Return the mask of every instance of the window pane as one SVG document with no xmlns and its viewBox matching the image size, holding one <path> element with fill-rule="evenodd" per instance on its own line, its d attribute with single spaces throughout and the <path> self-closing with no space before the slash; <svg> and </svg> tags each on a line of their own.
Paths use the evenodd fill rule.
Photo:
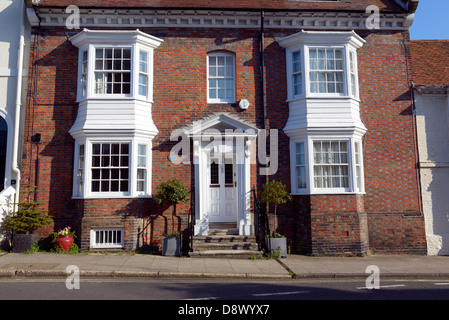
<svg viewBox="0 0 449 320">
<path fill-rule="evenodd" d="M 306 174 L 305 167 L 303 166 L 297 168 L 298 184 L 298 188 L 305 188 L 307 187 L 306 180 Z"/>
<path fill-rule="evenodd" d="M 138 91 L 139 95 L 144 96 L 148 95 L 147 94 L 147 89 L 146 91 L 147 87 L 145 86 L 139 85 L 139 87 Z"/>
<path fill-rule="evenodd" d="M 335 58 L 338 59 L 342 59 L 343 57 L 343 53 L 342 49 L 335 49 Z"/>
<path fill-rule="evenodd" d="M 112 169 L 111 172 L 111 179 L 116 179 L 116 180 L 120 179 L 120 169 Z"/>
<path fill-rule="evenodd" d="M 119 158 L 120 160 L 119 156 L 112 156 L 111 159 L 111 166 L 116 167 L 118 167 L 120 163 Z"/>
<path fill-rule="evenodd" d="M 298 75 L 294 75 L 293 80 L 294 78 L 294 84 L 297 85 L 295 84 L 300 84 L 302 83 L 302 79 L 301 74 L 296 74 Z"/>
<path fill-rule="evenodd" d="M 233 164 L 225 164 L 225 184 L 232 184 L 233 182 Z"/>
<path fill-rule="evenodd" d="M 212 67 L 209 67 L 209 76 L 211 77 L 215 77 L 216 75 L 216 69 L 213 65 Z"/>
<path fill-rule="evenodd" d="M 146 145 L 142 144 L 139 144 L 138 147 L 138 155 L 146 155 Z"/>
<path fill-rule="evenodd" d="M 144 157 L 138 157 L 138 166 L 141 167 L 145 167 L 146 165 L 146 158 Z"/>
<path fill-rule="evenodd" d="M 219 184 L 219 176 L 218 165 L 215 161 L 211 163 L 210 168 L 210 180 L 211 178 L 210 183 L 213 184 Z"/>
<path fill-rule="evenodd" d="M 225 68 L 223 67 L 217 67 L 217 76 L 222 77 L 226 76 L 225 75 Z"/>
<path fill-rule="evenodd" d="M 139 84 L 142 85 L 146 86 L 147 84 L 147 75 L 141 74 L 139 76 Z"/>
</svg>

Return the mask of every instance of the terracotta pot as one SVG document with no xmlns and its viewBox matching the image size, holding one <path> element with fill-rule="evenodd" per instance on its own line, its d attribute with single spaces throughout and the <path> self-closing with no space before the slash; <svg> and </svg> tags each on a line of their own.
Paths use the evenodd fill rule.
<svg viewBox="0 0 449 320">
<path fill-rule="evenodd" d="M 67 235 L 63 236 L 59 236 L 58 239 L 57 237 L 55 243 L 55 247 L 58 247 L 65 251 L 68 251 L 74 242 L 74 238 L 73 235 Z"/>
</svg>

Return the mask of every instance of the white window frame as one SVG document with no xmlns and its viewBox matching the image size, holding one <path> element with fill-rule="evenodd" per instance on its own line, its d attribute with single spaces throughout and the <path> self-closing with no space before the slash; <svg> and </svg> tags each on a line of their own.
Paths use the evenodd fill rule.
<svg viewBox="0 0 449 320">
<path fill-rule="evenodd" d="M 84 98 L 87 96 L 88 76 L 88 60 L 89 62 L 88 54 L 88 50 L 80 50 L 80 60 L 81 58 L 80 70 L 79 93 L 80 98 Z"/>
<path fill-rule="evenodd" d="M 292 96 L 297 97 L 302 96 L 304 93 L 304 65 L 303 67 L 304 54 L 303 50 L 299 49 L 297 50 L 293 50 L 291 54 L 291 61 L 292 69 L 291 84 Z M 296 54 L 299 53 L 299 60 L 295 59 L 295 54 Z M 299 93 L 295 92 L 297 87 L 301 88 Z M 299 77 L 300 81 L 296 83 L 295 78 Z M 295 69 L 295 65 L 297 66 Z"/>
<path fill-rule="evenodd" d="M 132 93 L 133 55 L 133 47 L 129 46 L 97 46 L 94 51 L 93 75 L 94 91 L 93 95 L 97 97 L 105 96 L 124 97 L 130 97 Z M 125 85 L 129 84 L 129 92 L 125 92 Z M 102 92 L 99 92 L 99 84 L 103 83 Z M 102 62 L 102 67 L 98 69 L 97 62 Z M 108 51 L 111 51 L 111 56 L 109 59 L 106 55 Z M 102 75 L 103 81 L 98 81 L 98 75 Z M 124 75 L 128 75 L 129 82 L 124 80 Z M 116 85 L 120 86 L 120 92 L 116 92 Z M 115 79 L 115 75 L 120 75 L 120 80 Z M 129 53 L 129 57 L 125 57 L 125 50 Z M 101 57 L 99 58 L 96 54 L 101 51 Z M 125 63 L 129 63 L 128 69 L 125 68 Z M 117 60 L 120 65 L 117 69 L 116 64 Z M 120 53 L 120 57 L 116 57 L 116 53 Z M 108 62 L 110 62 L 110 68 L 107 67 Z M 109 85 L 112 92 L 104 92 L 109 91 Z M 110 82 L 108 79 L 110 74 L 111 76 Z"/>
<path fill-rule="evenodd" d="M 310 155 L 312 162 L 311 170 L 311 175 L 313 175 L 313 180 L 311 179 L 312 186 L 311 184 L 312 189 L 318 192 L 343 193 L 352 191 L 351 184 L 351 162 L 350 141 L 347 139 L 326 139 L 320 140 L 316 139 L 312 140 L 311 149 L 311 155 Z M 331 144 L 338 145 L 339 151 L 334 153 L 339 155 L 339 158 L 342 154 L 346 154 L 346 162 L 339 162 L 341 163 L 330 161 L 327 162 L 323 161 L 317 162 L 315 158 L 316 153 L 315 150 L 315 144 L 320 143 L 320 150 L 324 144 Z M 344 175 L 340 174 L 331 177 L 327 177 L 321 176 L 322 182 L 322 187 L 318 186 L 318 184 L 316 180 L 317 176 L 315 170 L 318 166 L 322 169 L 327 168 L 337 167 L 341 168 L 345 167 L 347 171 L 347 186 L 339 186 L 337 187 L 333 185 L 332 177 L 338 178 L 341 184 L 341 180 Z M 340 152 L 340 149 L 343 142 L 346 146 L 346 153 Z M 329 150 L 328 155 L 330 155 L 335 152 L 332 152 L 332 146 Z M 326 184 L 326 179 L 328 184 L 333 186 L 325 187 L 324 184 Z M 322 149 L 320 153 L 320 156 L 323 155 Z"/>
<path fill-rule="evenodd" d="M 357 49 L 362 45 L 351 40 L 337 32 L 330 33 L 319 32 L 322 34 L 317 35 L 312 32 L 302 32 L 302 34 L 298 34 L 287 37 L 280 42 L 286 49 L 287 92 L 288 101 L 306 98 L 345 98 L 359 99 L 359 86 Z M 343 58 L 343 64 L 341 72 L 343 72 L 343 91 L 338 93 L 317 93 L 311 91 L 311 79 L 310 74 L 312 71 L 310 67 L 310 51 L 316 49 L 342 49 Z M 296 94 L 295 91 L 293 78 L 295 73 L 293 63 L 293 54 L 299 51 L 301 55 L 302 94 Z M 353 58 L 352 65 L 350 62 L 350 52 L 352 52 Z M 355 94 L 352 93 L 352 83 L 354 86 Z M 355 82 L 352 82 L 351 75 L 354 75 Z"/>
<path fill-rule="evenodd" d="M 345 96 L 347 95 L 346 90 L 346 83 L 347 78 L 345 70 L 345 66 L 346 56 L 345 52 L 344 47 L 336 46 L 306 46 L 308 54 L 307 66 L 308 72 L 306 78 L 308 79 L 307 84 L 307 92 L 312 96 L 333 96 L 331 97 Z M 334 62 L 338 61 L 335 57 L 336 50 L 341 51 L 342 57 L 342 64 L 340 69 L 327 69 L 327 62 L 332 60 L 328 59 L 327 52 L 334 52 Z M 342 74 L 342 90 L 340 91 L 334 90 L 337 92 L 329 92 L 328 86 L 334 82 L 336 88 L 338 81 L 328 81 L 327 76 L 333 74 L 336 79 L 338 74 Z M 323 68 L 319 68 L 318 61 L 324 59 L 319 59 L 318 52 L 324 50 L 326 56 L 324 60 L 326 64 Z M 317 56 L 316 60 L 317 64 L 317 68 L 312 70 L 311 65 L 312 60 L 311 55 L 312 51 L 317 51 Z M 312 83 L 316 81 L 312 81 L 312 73 L 317 74 L 317 82 L 316 80 L 317 91 L 312 91 Z M 325 87 L 325 92 L 320 92 L 319 85 L 320 83 L 324 83 Z M 324 81 L 320 81 L 318 74 L 325 74 L 326 78 Z"/>
<path fill-rule="evenodd" d="M 118 141 L 114 142 L 91 142 L 90 172 L 91 176 L 90 177 L 89 186 L 91 194 L 98 193 L 102 193 L 126 195 L 130 193 L 131 184 L 130 177 L 130 171 L 132 155 L 131 144 L 128 142 L 121 142 Z M 103 186 L 106 182 L 108 190 L 103 190 Z M 126 182 L 126 188 L 122 187 L 123 182 Z M 94 163 L 94 158 L 97 158 L 97 163 Z M 103 163 L 104 160 L 108 160 L 106 164 Z M 94 152 L 98 147 L 98 153 Z M 116 176 L 113 176 L 113 172 L 116 172 Z M 113 151 L 115 145 L 116 149 L 116 152 Z M 94 182 L 97 185 L 94 189 Z M 105 153 L 105 149 L 110 150 Z M 127 148 L 126 153 L 123 152 Z M 123 162 L 125 158 L 127 162 Z M 97 171 L 97 175 L 93 173 Z"/>
<path fill-rule="evenodd" d="M 363 151 L 361 138 L 350 136 L 331 136 L 312 136 L 295 139 L 290 141 L 290 155 L 291 185 L 291 192 L 293 194 L 365 194 L 364 183 Z M 313 143 L 320 141 L 343 141 L 347 142 L 348 168 L 348 186 L 345 188 L 329 188 L 323 187 L 319 188 L 315 186 L 314 168 L 315 164 L 314 160 Z M 305 166 L 306 188 L 298 188 L 298 178 L 296 162 L 296 143 L 304 143 L 305 161 Z M 359 151 L 356 155 L 355 144 L 359 145 Z M 360 176 L 357 176 L 357 166 L 359 169 Z M 355 158 L 358 154 L 359 159 Z"/>
<path fill-rule="evenodd" d="M 207 53 L 207 103 L 236 103 L 236 58 L 235 54 L 227 52 L 223 52 L 218 52 Z M 212 75 L 210 72 L 213 66 L 210 63 L 210 58 L 215 57 L 217 61 L 219 57 L 220 58 L 224 58 L 225 62 L 224 67 L 224 75 L 217 75 L 219 74 Z M 214 88 L 219 88 L 216 90 L 225 90 L 225 98 L 219 98 L 217 93 L 216 97 L 211 97 L 210 92 L 210 84 L 211 80 L 215 80 L 218 84 L 218 80 L 222 80 L 225 85 L 224 89 L 220 89 L 218 85 Z M 232 75 L 227 74 L 227 67 L 226 62 L 228 59 L 232 59 Z M 230 90 L 231 87 L 233 93 L 231 97 L 226 97 L 226 90 Z M 226 84 L 227 81 L 233 81 L 230 88 Z M 215 69 L 216 72 L 219 69 Z M 215 66 L 222 67 L 217 65 Z"/>
<path fill-rule="evenodd" d="M 358 63 L 357 54 L 356 50 L 350 49 L 347 50 L 348 54 L 348 68 L 347 66 L 348 71 L 349 87 L 349 92 L 351 96 L 355 99 L 359 100 L 359 84 L 358 67 Z M 352 60 L 351 58 L 352 55 Z"/>
<path fill-rule="evenodd" d="M 293 182 L 294 180 L 293 189 L 305 191 L 309 186 L 307 164 L 308 160 L 308 156 L 307 145 L 305 141 L 297 141 L 293 143 L 294 149 L 293 147 L 294 156 L 292 160 L 294 161 L 294 168 L 293 175 L 294 177 Z M 304 186 L 300 186 L 300 177 L 299 172 L 303 166 L 304 170 Z M 302 145 L 303 152 L 298 152 L 298 145 Z M 303 163 L 297 163 L 302 161 L 298 161 L 298 158 L 304 158 Z"/>
<path fill-rule="evenodd" d="M 138 69 L 137 94 L 139 97 L 143 97 L 145 99 L 149 98 L 148 97 L 150 80 L 149 71 L 149 62 L 150 52 L 147 52 L 149 51 L 143 49 L 139 49 L 138 52 Z M 144 60 L 141 59 L 141 54 L 143 53 L 146 55 L 146 59 Z M 141 83 L 141 78 L 142 76 L 145 80 L 146 78 L 146 83 Z M 145 91 L 142 95 L 140 91 L 140 90 L 143 86 Z M 142 66 L 145 66 L 145 70 L 142 69 Z"/>
<path fill-rule="evenodd" d="M 148 179 L 149 153 L 148 148 L 149 150 L 149 145 L 145 143 L 139 143 L 139 142 L 135 145 L 137 146 L 136 155 L 136 183 L 135 181 L 136 194 L 141 196 L 146 194 L 148 190 Z M 143 178 L 139 176 L 139 172 L 143 172 Z M 143 153 L 141 153 L 143 146 L 144 148 Z M 139 190 L 141 185 L 143 190 Z"/>
<path fill-rule="evenodd" d="M 70 42 L 79 49 L 78 60 L 78 79 L 77 102 L 81 102 L 82 100 L 99 99 L 143 99 L 148 102 L 152 102 L 153 96 L 153 59 L 154 49 L 159 47 L 163 40 L 145 33 L 139 30 L 90 30 L 86 28 L 77 34 L 69 38 Z M 131 88 L 129 94 L 95 94 L 95 52 L 97 48 L 131 48 L 131 72 L 130 76 Z M 138 94 L 139 68 L 139 54 L 140 50 L 148 51 L 148 90 L 146 98 Z M 87 84 L 85 95 L 83 92 L 83 75 L 86 70 L 82 68 L 85 61 L 84 52 L 87 52 L 87 76 L 84 82 Z"/>
<path fill-rule="evenodd" d="M 92 139 L 79 140 L 75 145 L 75 156 L 73 190 L 73 198 L 117 198 L 140 197 L 151 197 L 151 143 L 147 141 L 143 141 L 136 139 Z M 101 191 L 101 186 L 99 191 L 92 191 L 93 169 L 93 145 L 99 143 L 107 144 L 126 143 L 129 145 L 128 166 L 128 191 Z M 138 190 L 138 170 L 143 168 L 145 169 L 144 190 Z M 145 160 L 145 167 L 139 166 L 139 145 L 145 145 L 145 155 L 141 155 Z M 84 149 L 84 157 L 80 152 L 82 145 Z M 104 167 L 106 169 L 117 168 L 115 167 Z"/>
<path fill-rule="evenodd" d="M 106 249 L 117 248 L 124 248 L 124 238 L 125 228 L 94 228 L 90 230 L 90 248 L 94 249 L 98 249 L 102 248 Z M 102 237 L 105 243 L 98 243 L 97 238 L 97 234 Z M 117 240 L 117 232 L 120 231 L 120 238 L 118 242 Z M 116 241 L 110 241 L 109 242 L 110 238 L 115 239 Z"/>
</svg>

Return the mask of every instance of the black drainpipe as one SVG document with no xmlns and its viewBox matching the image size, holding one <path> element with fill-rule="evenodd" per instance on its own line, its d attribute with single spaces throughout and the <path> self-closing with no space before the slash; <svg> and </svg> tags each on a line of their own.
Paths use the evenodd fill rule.
<svg viewBox="0 0 449 320">
<path fill-rule="evenodd" d="M 262 129 L 266 129 L 266 120 L 265 87 L 265 75 L 264 71 L 265 67 L 264 50 L 264 11 L 262 10 L 260 14 L 261 18 L 260 37 L 260 48 L 261 70 L 261 92 L 262 98 L 261 102 L 263 117 Z M 268 210 L 268 204 L 264 204 L 266 205 L 261 206 L 260 210 L 263 216 L 262 223 L 265 224 L 265 230 L 266 234 L 270 234 L 268 216 L 267 214 Z M 266 174 L 264 177 L 264 183 L 268 183 L 268 177 Z M 259 250 L 261 246 L 261 241 L 259 239 Z M 261 218 L 260 214 L 258 218 L 259 219 Z M 260 220 L 257 224 L 260 225 Z M 266 131 L 264 133 L 266 136 Z M 259 233 L 258 236 L 259 238 Z"/>
<path fill-rule="evenodd" d="M 265 90 L 264 86 L 265 86 L 264 64 L 264 12 L 262 9 L 261 14 L 261 19 L 260 40 L 260 44 L 261 64 L 261 84 L 262 98 L 261 105 L 262 103 L 263 120 L 262 129 L 266 129 L 266 120 L 265 99 Z"/>
</svg>

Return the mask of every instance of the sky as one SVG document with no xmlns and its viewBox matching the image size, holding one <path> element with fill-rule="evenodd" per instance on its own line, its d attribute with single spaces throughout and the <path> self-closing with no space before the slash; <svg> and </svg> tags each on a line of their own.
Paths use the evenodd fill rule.
<svg viewBox="0 0 449 320">
<path fill-rule="evenodd" d="M 415 19 L 410 31 L 411 40 L 436 40 L 449 39 L 449 0 L 420 0 L 419 3 L 418 8 L 415 14 Z"/>
</svg>

